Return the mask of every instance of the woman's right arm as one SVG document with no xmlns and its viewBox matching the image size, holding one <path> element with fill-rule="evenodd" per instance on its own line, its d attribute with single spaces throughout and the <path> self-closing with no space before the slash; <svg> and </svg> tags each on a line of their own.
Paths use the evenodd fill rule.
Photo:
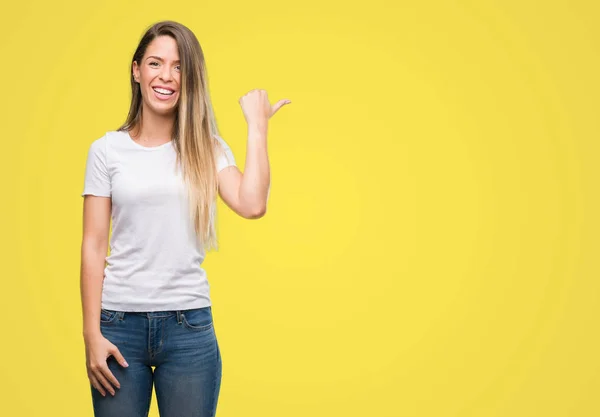
<svg viewBox="0 0 600 417">
<path fill-rule="evenodd" d="M 107 253 L 111 210 L 111 198 L 86 195 L 84 199 L 83 220 L 83 235 L 81 251 L 81 272 L 80 283 L 83 317 L 83 333 L 84 339 L 100 336 L 100 317 L 102 288 L 104 276 L 105 261 Z"/>
<path fill-rule="evenodd" d="M 105 263 L 107 252 L 111 210 L 111 198 L 91 195 L 85 195 L 84 199 L 83 230 L 83 235 L 81 251 L 81 270 L 80 285 L 83 316 L 83 335 L 86 348 L 86 364 L 89 378 L 92 385 L 104 396 L 105 390 L 115 395 L 113 385 L 120 389 L 120 384 L 108 367 L 106 360 L 111 354 L 123 366 L 128 366 L 117 347 L 103 336 L 100 329 L 100 315 Z"/>
</svg>

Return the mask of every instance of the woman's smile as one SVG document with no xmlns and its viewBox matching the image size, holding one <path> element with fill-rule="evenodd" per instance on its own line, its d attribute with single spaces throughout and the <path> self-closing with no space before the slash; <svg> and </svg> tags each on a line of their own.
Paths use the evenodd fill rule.
<svg viewBox="0 0 600 417">
<path fill-rule="evenodd" d="M 175 97 L 176 97 L 177 93 L 176 91 L 168 87 L 160 86 L 153 86 L 152 89 L 154 92 L 155 97 L 156 97 L 160 100 L 165 100 L 163 101 L 169 100 Z"/>
</svg>

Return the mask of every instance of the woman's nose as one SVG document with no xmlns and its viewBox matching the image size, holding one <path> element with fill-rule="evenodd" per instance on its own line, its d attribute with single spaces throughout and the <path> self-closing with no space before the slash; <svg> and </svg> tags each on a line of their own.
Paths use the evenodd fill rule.
<svg viewBox="0 0 600 417">
<path fill-rule="evenodd" d="M 160 74 L 160 78 L 164 80 L 170 80 L 172 77 L 170 67 L 169 69 L 167 65 L 163 66 L 162 70 Z"/>
</svg>

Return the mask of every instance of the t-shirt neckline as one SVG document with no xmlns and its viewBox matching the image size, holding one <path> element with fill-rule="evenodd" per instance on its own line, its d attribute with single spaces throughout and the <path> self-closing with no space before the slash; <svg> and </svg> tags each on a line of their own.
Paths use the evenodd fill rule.
<svg viewBox="0 0 600 417">
<path fill-rule="evenodd" d="M 173 141 L 171 140 L 160 145 L 154 146 L 146 146 L 142 145 L 134 140 L 131 136 L 129 132 L 130 131 L 125 130 L 124 133 L 128 139 L 135 147 L 148 151 L 153 151 L 157 150 L 162 149 L 171 145 Z"/>
</svg>

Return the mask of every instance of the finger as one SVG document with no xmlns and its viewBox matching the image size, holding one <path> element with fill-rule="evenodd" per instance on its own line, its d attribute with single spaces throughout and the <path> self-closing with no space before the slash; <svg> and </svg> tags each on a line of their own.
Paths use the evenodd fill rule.
<svg viewBox="0 0 600 417">
<path fill-rule="evenodd" d="M 104 391 L 100 385 L 96 377 L 90 372 L 88 375 L 88 377 L 93 388 L 97 390 L 103 396 L 105 396 L 105 392 Z"/>
<path fill-rule="evenodd" d="M 115 386 L 120 389 L 120 384 L 114 375 L 108 367 L 107 365 L 106 367 L 102 367 L 101 370 L 103 374 L 103 376 Z"/>
<path fill-rule="evenodd" d="M 109 352 L 117 361 L 120 365 L 124 367 L 128 367 L 129 366 L 125 359 L 116 346 L 114 346 Z"/>
<path fill-rule="evenodd" d="M 276 113 L 281 107 L 287 104 L 291 103 L 291 101 L 287 99 L 284 99 L 279 101 L 272 106 L 272 115 Z"/>
<path fill-rule="evenodd" d="M 101 367 L 99 370 L 94 373 L 96 374 L 94 374 L 102 386 L 109 392 L 114 396 L 115 392 L 113 387 L 110 383 L 105 376 L 104 371 Z M 109 369 L 107 373 L 110 373 Z"/>
<path fill-rule="evenodd" d="M 91 374 L 90 372 L 89 377 L 90 381 L 93 387 L 98 391 L 99 391 L 102 396 L 106 396 L 106 394 L 104 390 L 99 382 L 92 372 Z"/>
</svg>

